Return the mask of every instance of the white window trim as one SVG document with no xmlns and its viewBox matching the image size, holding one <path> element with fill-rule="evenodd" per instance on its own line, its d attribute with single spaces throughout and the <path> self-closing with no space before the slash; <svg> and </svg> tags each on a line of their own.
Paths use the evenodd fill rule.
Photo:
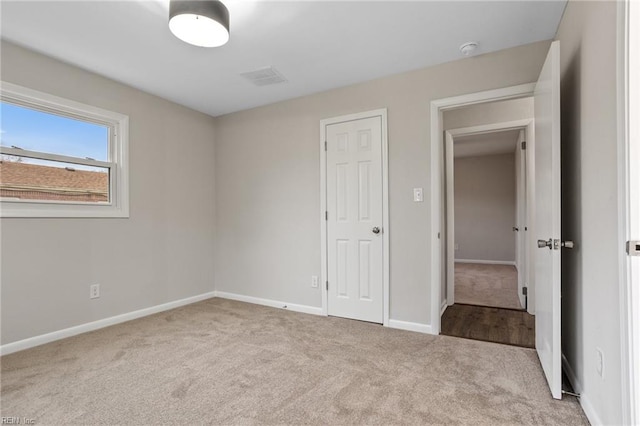
<svg viewBox="0 0 640 426">
<path fill-rule="evenodd" d="M 109 203 L 90 203 L 28 200 L 0 200 L 0 217 L 11 218 L 47 217 L 52 218 L 129 218 L 128 129 L 129 120 L 128 116 L 5 82 L 0 82 L 0 95 L 2 100 L 14 104 L 47 112 L 56 113 L 107 126 L 110 130 L 109 158 L 107 162 L 44 153 L 4 147 L 0 148 L 1 153 L 78 164 L 89 165 L 108 168 L 110 172 Z"/>
</svg>

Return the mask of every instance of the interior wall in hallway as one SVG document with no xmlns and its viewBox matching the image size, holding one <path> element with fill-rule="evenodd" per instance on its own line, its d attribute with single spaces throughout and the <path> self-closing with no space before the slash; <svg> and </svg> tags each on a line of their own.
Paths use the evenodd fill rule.
<svg viewBox="0 0 640 426">
<path fill-rule="evenodd" d="M 456 259 L 491 261 L 509 263 L 515 262 L 515 236 L 512 228 L 515 224 L 516 206 L 515 153 L 490 155 L 454 158 L 454 198 Z"/>
</svg>

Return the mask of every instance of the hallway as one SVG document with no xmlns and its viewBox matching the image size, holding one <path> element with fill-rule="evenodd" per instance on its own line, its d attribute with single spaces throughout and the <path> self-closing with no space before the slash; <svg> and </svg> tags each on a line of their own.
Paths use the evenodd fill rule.
<svg viewBox="0 0 640 426">
<path fill-rule="evenodd" d="M 458 262 L 455 265 L 455 304 L 447 308 L 442 317 L 442 334 L 452 336 L 532 348 L 535 347 L 535 317 L 527 312 L 521 304 L 518 296 L 517 269 L 512 265 L 464 263 Z"/>
<path fill-rule="evenodd" d="M 518 286 L 517 279 L 517 269 L 511 265 L 504 265 L 465 263 L 455 262 L 455 303 L 522 310 L 517 291 Z"/>
</svg>

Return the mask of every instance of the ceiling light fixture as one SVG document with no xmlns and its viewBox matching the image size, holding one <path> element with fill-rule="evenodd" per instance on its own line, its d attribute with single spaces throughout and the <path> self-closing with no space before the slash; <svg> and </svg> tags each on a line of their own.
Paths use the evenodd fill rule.
<svg viewBox="0 0 640 426">
<path fill-rule="evenodd" d="M 229 39 L 229 13 L 227 8 L 221 1 L 213 0 L 170 0 L 169 13 L 169 27 L 172 33 L 178 38 L 185 42 L 196 46 L 205 47 L 216 47 L 224 45 Z"/>
<path fill-rule="evenodd" d="M 459 49 L 464 56 L 468 56 L 472 55 L 475 50 L 476 50 L 478 46 L 478 42 L 469 42 L 462 44 Z"/>
</svg>

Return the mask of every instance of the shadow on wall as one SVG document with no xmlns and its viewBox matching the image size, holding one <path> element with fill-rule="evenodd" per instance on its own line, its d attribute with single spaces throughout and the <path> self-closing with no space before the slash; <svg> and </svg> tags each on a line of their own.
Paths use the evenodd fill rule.
<svg viewBox="0 0 640 426">
<path fill-rule="evenodd" d="M 561 178 L 562 240 L 570 239 L 578 242 L 582 241 L 582 222 L 580 213 L 582 202 L 582 191 L 581 148 L 580 143 L 581 139 L 580 111 L 575 107 L 581 105 L 581 76 L 580 72 L 581 52 L 579 48 L 570 60 L 569 65 L 561 79 Z M 582 355 L 576 352 L 582 347 L 582 326 L 583 322 L 582 301 L 583 296 L 582 285 L 582 260 L 579 242 L 574 250 L 561 250 L 562 269 L 561 274 L 562 290 L 562 341 L 563 353 L 567 358 L 571 366 L 576 370 L 582 367 Z M 579 371 L 575 371 L 579 378 L 583 376 Z"/>
</svg>

